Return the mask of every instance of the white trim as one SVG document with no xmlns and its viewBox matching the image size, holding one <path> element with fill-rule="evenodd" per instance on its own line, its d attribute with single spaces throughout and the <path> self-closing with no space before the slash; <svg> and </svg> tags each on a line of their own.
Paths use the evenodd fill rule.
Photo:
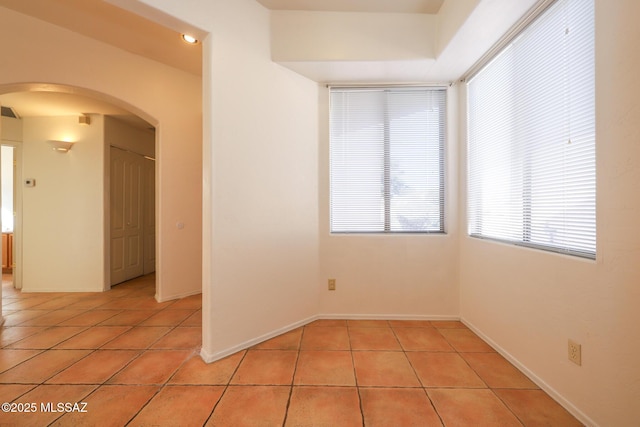
<svg viewBox="0 0 640 427">
<path fill-rule="evenodd" d="M 456 321 L 460 320 L 460 316 L 450 315 L 384 315 L 362 314 L 322 314 L 312 316 L 308 318 L 278 329 L 253 339 L 244 342 L 215 353 L 211 354 L 207 352 L 202 348 L 200 354 L 205 363 L 211 363 L 229 356 L 235 353 L 249 348 L 255 345 L 290 331 L 306 325 L 318 319 L 363 320 L 414 320 L 437 321 Z"/>
<path fill-rule="evenodd" d="M 456 321 L 460 320 L 460 316 L 450 315 L 408 315 L 390 314 L 386 315 L 364 314 L 322 314 L 318 315 L 318 319 L 334 319 L 357 320 L 412 320 L 435 321 Z"/>
<path fill-rule="evenodd" d="M 159 303 L 175 300 L 195 295 L 201 294 L 201 290 L 194 290 L 196 291 L 188 292 L 183 294 L 173 295 L 166 298 L 160 299 L 157 292 L 154 296 L 154 299 Z"/>
<path fill-rule="evenodd" d="M 558 392 L 530 370 L 523 364 L 469 321 L 459 316 L 451 315 L 401 315 L 395 314 L 384 315 L 362 314 L 319 314 L 291 324 L 224 350 L 211 354 L 207 352 L 202 348 L 199 354 L 205 363 L 211 363 L 270 339 L 308 324 L 319 319 L 370 320 L 414 320 L 437 321 L 460 321 L 493 348 L 569 412 L 588 427 L 599 427 L 597 423 L 590 418 Z"/>
<path fill-rule="evenodd" d="M 430 88 L 440 88 L 447 89 L 451 84 L 447 82 L 433 83 L 422 83 L 418 82 L 412 83 L 411 82 L 405 83 L 374 83 L 366 83 L 360 84 L 354 83 L 346 83 L 342 84 L 338 83 L 326 84 L 326 89 L 334 89 L 332 88 L 341 89 L 349 88 L 358 89 L 365 89 L 372 88 L 370 89 L 391 88 L 421 87 Z"/>
<path fill-rule="evenodd" d="M 255 345 L 293 330 L 303 326 L 319 318 L 318 316 L 312 316 L 310 317 L 275 330 L 263 335 L 215 353 L 211 354 L 207 352 L 202 347 L 200 354 L 205 363 L 211 363 L 229 356 L 235 353 L 249 348 Z"/>
<path fill-rule="evenodd" d="M 461 318 L 461 322 L 492 347 L 500 354 L 537 385 L 553 399 L 584 424 L 588 427 L 598 427 L 598 424 L 590 418 L 552 387 L 530 370 L 522 363 L 485 334 L 478 328 L 466 319 Z"/>
<path fill-rule="evenodd" d="M 99 287 L 94 289 L 80 288 L 74 288 L 61 290 L 58 288 L 52 288 L 48 287 L 40 288 L 30 288 L 25 290 L 24 288 L 20 289 L 20 292 L 25 294 L 36 293 L 67 293 L 71 294 L 76 293 L 100 293 L 104 292 L 100 283 Z"/>
</svg>

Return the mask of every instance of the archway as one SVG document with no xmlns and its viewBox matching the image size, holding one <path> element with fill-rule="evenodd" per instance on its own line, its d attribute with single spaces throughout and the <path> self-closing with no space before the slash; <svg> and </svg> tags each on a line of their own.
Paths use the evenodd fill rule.
<svg viewBox="0 0 640 427">
<path fill-rule="evenodd" d="M 54 91 L 84 94 L 119 106 L 144 119 L 156 127 L 157 176 L 159 187 L 156 192 L 158 248 L 156 299 L 161 302 L 201 292 L 202 288 L 202 95 L 202 77 L 130 52 L 122 48 L 90 38 L 61 27 L 6 9 L 0 16 L 1 30 L 6 36 L 0 43 L 5 57 L 14 59 L 5 63 L 0 74 L 0 93 L 17 92 L 29 90 Z"/>
<path fill-rule="evenodd" d="M 136 108 L 114 97 L 91 90 L 69 86 L 37 83 L 0 86 L 0 99 L 19 104 L 18 112 L 23 111 L 24 131 L 20 142 L 23 160 L 17 186 L 22 205 L 17 208 L 15 244 L 16 250 L 16 276 L 18 285 L 30 291 L 92 291 L 109 289 L 111 284 L 112 252 L 110 248 L 111 213 L 110 202 L 110 146 L 154 160 L 157 143 L 155 128 L 158 122 Z M 51 139 L 75 139 L 76 145 L 66 154 L 53 153 L 43 141 Z M 156 209 L 158 185 L 153 189 L 153 213 Z M 136 147 L 136 140 L 144 139 L 150 147 Z M 153 179 L 157 176 L 157 168 L 152 168 Z M 153 222 L 153 237 L 157 236 Z M 159 284 L 159 277 L 156 283 L 156 294 Z"/>
</svg>

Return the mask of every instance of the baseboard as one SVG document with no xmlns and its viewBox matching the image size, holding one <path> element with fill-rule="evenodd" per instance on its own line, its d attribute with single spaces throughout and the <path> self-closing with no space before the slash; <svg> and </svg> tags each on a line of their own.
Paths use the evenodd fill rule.
<svg viewBox="0 0 640 427">
<path fill-rule="evenodd" d="M 447 315 L 384 315 L 362 314 L 323 314 L 312 316 L 303 320 L 296 322 L 263 335 L 218 352 L 213 353 L 209 353 L 202 348 L 200 354 L 203 360 L 207 363 L 211 363 L 229 356 L 239 351 L 245 350 L 255 345 L 305 325 L 319 319 L 335 319 L 358 320 L 414 320 L 437 321 L 445 321 L 460 320 L 459 316 Z"/>
<path fill-rule="evenodd" d="M 32 293 L 96 293 L 96 294 L 104 292 L 102 288 L 96 289 L 88 289 L 84 288 L 78 289 L 74 289 L 46 288 L 27 289 L 21 288 L 20 291 L 25 294 Z"/>
<path fill-rule="evenodd" d="M 200 354 L 203 360 L 207 363 L 211 363 L 229 356 L 239 351 L 245 350 L 255 345 L 303 326 L 319 318 L 318 316 L 312 316 L 308 318 L 288 325 L 237 345 L 215 353 L 211 354 L 207 352 L 202 347 Z"/>
<path fill-rule="evenodd" d="M 459 319 L 477 335 L 491 346 L 543 390 L 552 398 L 580 421 L 588 427 L 598 427 L 598 424 L 594 421 L 562 395 L 544 381 L 508 352 L 491 339 L 478 328 L 470 322 L 463 318 Z"/>
<path fill-rule="evenodd" d="M 363 314 L 322 314 L 318 315 L 318 319 L 335 319 L 358 320 L 413 320 L 436 321 L 455 321 L 460 320 L 460 316 L 448 315 L 405 315 L 391 314 L 385 315 Z"/>
<path fill-rule="evenodd" d="M 155 300 L 159 303 L 170 301 L 187 297 L 200 294 L 203 293 L 198 289 L 187 293 L 175 295 L 161 299 L 159 298 L 157 292 L 154 296 Z"/>
</svg>

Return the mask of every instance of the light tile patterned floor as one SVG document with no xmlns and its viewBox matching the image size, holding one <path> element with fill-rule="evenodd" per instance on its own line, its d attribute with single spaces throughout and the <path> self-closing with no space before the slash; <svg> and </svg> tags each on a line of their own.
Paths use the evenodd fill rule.
<svg viewBox="0 0 640 427">
<path fill-rule="evenodd" d="M 199 295 L 160 304 L 154 301 L 154 276 L 147 276 L 119 285 L 107 293 L 22 294 L 3 282 L 3 310 L 6 320 L 0 336 L 0 402 L 12 402 L 15 406 L 36 403 L 35 413 L 0 413 L 0 426 L 204 426 L 434 426 L 577 426 L 582 425 L 538 387 L 460 322 L 353 320 L 319 320 L 211 364 L 205 364 L 198 355 L 201 341 L 201 299 Z M 41 405 L 82 402 L 87 412 L 44 412 Z"/>
</svg>

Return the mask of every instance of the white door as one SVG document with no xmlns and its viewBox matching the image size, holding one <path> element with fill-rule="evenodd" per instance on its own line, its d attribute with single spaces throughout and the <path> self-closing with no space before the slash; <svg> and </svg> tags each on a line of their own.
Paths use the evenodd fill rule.
<svg viewBox="0 0 640 427">
<path fill-rule="evenodd" d="M 110 152 L 111 158 L 110 187 L 111 231 L 110 245 L 111 249 L 111 286 L 144 274 L 143 204 L 144 165 L 142 156 L 113 147 L 112 146 Z"/>
</svg>

